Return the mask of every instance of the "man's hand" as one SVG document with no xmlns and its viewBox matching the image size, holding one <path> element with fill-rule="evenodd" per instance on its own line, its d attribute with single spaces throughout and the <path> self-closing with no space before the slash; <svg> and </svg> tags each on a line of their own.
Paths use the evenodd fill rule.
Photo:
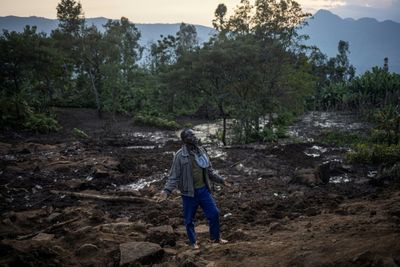
<svg viewBox="0 0 400 267">
<path fill-rule="evenodd" d="M 166 192 L 164 191 L 162 191 L 157 195 L 155 197 L 156 202 L 162 202 L 166 200 L 168 196 Z"/>
</svg>

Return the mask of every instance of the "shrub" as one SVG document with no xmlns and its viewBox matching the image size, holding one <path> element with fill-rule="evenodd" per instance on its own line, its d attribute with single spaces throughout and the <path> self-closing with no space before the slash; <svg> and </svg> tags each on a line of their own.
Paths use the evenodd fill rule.
<svg viewBox="0 0 400 267">
<path fill-rule="evenodd" d="M 44 114 L 31 114 L 26 120 L 24 124 L 24 127 L 30 130 L 40 133 L 45 133 L 56 132 L 60 130 L 61 128 L 56 120 L 53 118 Z"/>
<path fill-rule="evenodd" d="M 164 118 L 148 115 L 136 115 L 134 118 L 134 123 L 138 124 L 139 125 L 154 126 L 167 129 L 174 130 L 181 128 L 181 127 L 177 122 L 169 120 Z"/>
<path fill-rule="evenodd" d="M 359 144 L 355 146 L 353 151 L 347 154 L 347 159 L 352 163 L 377 164 L 384 163 L 390 165 L 394 164 L 400 161 L 400 145 L 394 145 L 372 144 Z"/>
<path fill-rule="evenodd" d="M 275 129 L 271 128 L 265 127 L 267 128 L 264 128 L 261 134 L 264 142 L 272 142 L 277 141 L 278 137 L 278 136 L 274 130 Z"/>
<path fill-rule="evenodd" d="M 328 145 L 341 146 L 350 146 L 359 143 L 364 139 L 360 134 L 361 133 L 356 133 L 341 131 L 340 131 L 327 130 L 322 132 L 319 138 L 320 142 Z"/>
</svg>

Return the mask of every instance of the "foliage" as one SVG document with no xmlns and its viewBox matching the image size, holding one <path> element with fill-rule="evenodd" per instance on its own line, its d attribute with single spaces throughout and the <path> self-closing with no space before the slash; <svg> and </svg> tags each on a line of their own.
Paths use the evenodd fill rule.
<svg viewBox="0 0 400 267">
<path fill-rule="evenodd" d="M 72 134 L 77 138 L 86 139 L 90 137 L 82 130 L 77 128 L 73 128 L 72 130 Z"/>
<path fill-rule="evenodd" d="M 391 145 L 373 144 L 367 143 L 369 144 L 359 144 L 354 147 L 354 151 L 347 153 L 347 159 L 352 163 L 377 164 L 384 163 L 388 165 L 392 165 L 400 161 L 400 144 L 395 145 Z"/>
<path fill-rule="evenodd" d="M 393 165 L 390 165 L 384 168 L 383 169 L 381 175 L 381 176 L 386 177 L 391 177 L 399 179 L 400 177 L 400 163 L 398 162 Z"/>
<path fill-rule="evenodd" d="M 389 145 L 394 144 L 400 144 L 400 106 L 389 105 L 383 109 L 376 112 L 375 115 L 375 122 L 377 123 L 375 137 L 376 141 L 385 143 Z"/>
<path fill-rule="evenodd" d="M 339 146 L 345 146 L 349 147 L 353 145 L 357 144 L 363 141 L 367 141 L 365 136 L 364 138 L 360 133 L 356 133 L 345 131 L 326 130 L 328 131 L 323 131 L 320 135 L 318 141 L 328 145 Z"/>
<path fill-rule="evenodd" d="M 138 125 L 153 126 L 154 126 L 171 130 L 175 130 L 181 128 L 181 127 L 177 122 L 163 118 L 155 116 L 149 115 L 145 115 L 139 114 L 134 117 L 134 123 Z"/>
<path fill-rule="evenodd" d="M 136 116 L 136 123 L 174 128 L 179 126 L 166 118 L 172 118 L 183 114 L 192 115 L 201 107 L 217 111 L 219 118 L 223 120 L 221 139 L 226 144 L 227 119 L 235 120 L 235 130 L 238 142 L 268 141 L 284 135 L 283 126 L 292 120 L 293 116 L 303 113 L 305 99 L 310 96 L 319 82 L 332 76 L 325 57 L 316 50 L 312 58 L 300 42 L 308 37 L 299 34 L 298 30 L 306 25 L 305 19 L 311 14 L 303 12 L 299 4 L 292 0 L 257 0 L 253 2 L 243 0 L 229 17 L 226 5 L 220 4 L 216 9 L 213 25 L 219 32 L 201 47 L 198 43 L 196 29 L 193 25 L 182 23 L 176 35 L 163 36 L 150 47 L 148 65 L 139 66 L 138 62 L 142 56 L 144 48 L 139 45 L 141 34 L 132 22 L 123 16 L 120 20 L 110 20 L 104 25 L 105 31 L 101 32 L 95 27 L 86 25 L 81 4 L 75 0 L 60 0 L 57 8 L 58 28 L 48 37 L 37 33 L 35 28 L 27 28 L 24 33 L 5 33 L 0 40 L 0 60 L 6 63 L 2 68 L 0 84 L 3 91 L 0 99 L 14 99 L 15 108 L 8 107 L 1 124 L 12 125 L 14 120 L 24 121 L 27 116 L 20 114 L 25 107 L 35 113 L 46 113 L 51 105 L 63 106 L 96 107 L 100 117 L 105 110 L 115 115 L 119 113 L 129 114 L 147 114 Z M 350 65 L 347 58 L 349 44 L 342 42 L 338 46 L 339 53 L 333 62 L 334 74 L 341 79 L 350 80 Z M 267 118 L 266 123 L 262 124 L 260 118 Z"/>
<path fill-rule="evenodd" d="M 24 128 L 34 131 L 38 133 L 45 133 L 56 132 L 60 130 L 61 128 L 56 120 L 52 117 L 45 114 L 30 114 L 30 116 L 28 117 L 24 123 Z"/>
</svg>

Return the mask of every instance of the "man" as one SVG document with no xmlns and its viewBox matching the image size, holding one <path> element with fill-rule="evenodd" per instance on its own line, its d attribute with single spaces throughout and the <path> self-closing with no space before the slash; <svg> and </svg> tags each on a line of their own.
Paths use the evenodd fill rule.
<svg viewBox="0 0 400 267">
<path fill-rule="evenodd" d="M 168 196 L 176 187 L 180 190 L 183 202 L 183 208 L 184 222 L 189 240 L 190 246 L 196 249 L 199 248 L 196 241 L 196 235 L 194 225 L 194 221 L 198 205 L 202 208 L 205 215 L 209 223 L 210 238 L 212 243 L 213 242 L 222 244 L 228 242 L 220 238 L 219 211 L 211 194 L 210 184 L 209 180 L 228 186 L 231 186 L 223 178 L 216 173 L 212 166 L 206 151 L 198 144 L 198 140 L 195 135 L 192 129 L 184 129 L 181 133 L 181 138 L 183 142 L 183 147 L 175 154 L 169 177 L 163 190 L 158 196 L 156 200 L 160 202 L 166 200 Z"/>
</svg>

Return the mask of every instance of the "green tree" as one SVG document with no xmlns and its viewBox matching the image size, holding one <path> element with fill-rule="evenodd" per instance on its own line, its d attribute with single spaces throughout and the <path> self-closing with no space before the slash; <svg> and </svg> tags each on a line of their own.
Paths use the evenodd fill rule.
<svg viewBox="0 0 400 267">
<path fill-rule="evenodd" d="M 12 32 L 5 31 L 0 38 L 0 69 L 0 99 L 1 127 L 21 127 L 35 113 L 47 113 L 49 110 L 49 105 L 57 85 L 57 81 L 63 73 L 59 63 L 59 55 L 53 47 L 52 41 L 43 34 L 36 33 L 36 27 L 27 26 L 22 33 Z"/>
<path fill-rule="evenodd" d="M 121 105 L 122 98 L 133 96 L 130 92 L 134 82 L 135 72 L 137 69 L 136 61 L 142 56 L 142 47 L 138 44 L 141 34 L 134 24 L 129 22 L 127 18 L 123 17 L 118 21 L 114 21 L 110 20 L 104 25 L 106 30 L 104 37 L 105 47 L 105 63 L 102 67 L 103 72 L 107 78 L 105 82 L 106 90 L 104 98 L 115 118 L 116 111 L 123 111 L 123 107 Z"/>
</svg>

